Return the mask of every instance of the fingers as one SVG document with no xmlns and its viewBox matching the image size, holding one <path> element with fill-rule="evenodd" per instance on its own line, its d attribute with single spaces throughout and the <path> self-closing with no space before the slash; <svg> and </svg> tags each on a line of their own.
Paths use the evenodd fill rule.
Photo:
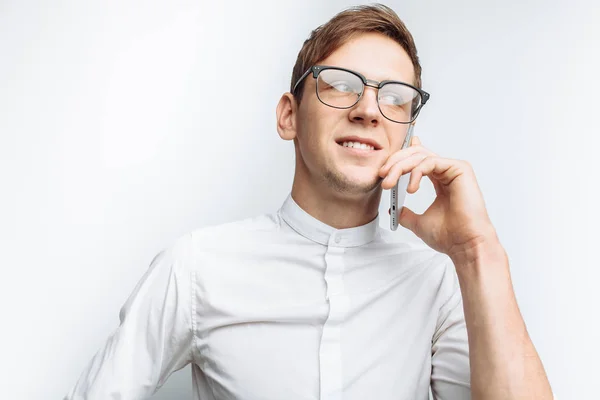
<svg viewBox="0 0 600 400">
<path fill-rule="evenodd" d="M 459 161 L 421 153 L 415 153 L 409 157 L 398 162 L 390 169 L 388 174 L 382 182 L 382 188 L 389 189 L 393 187 L 402 175 L 410 172 L 411 174 L 407 190 L 408 193 L 414 193 L 419 189 L 421 180 L 423 176 L 430 176 L 437 194 L 441 194 L 443 187 L 450 184 L 452 180 L 464 172 L 464 169 Z"/>
<path fill-rule="evenodd" d="M 424 160 L 428 155 L 424 153 L 420 152 L 411 155 L 407 158 L 401 160 L 394 164 L 383 181 L 382 182 L 382 189 L 389 189 L 393 187 L 403 174 L 410 172 L 412 170 Z"/>
<path fill-rule="evenodd" d="M 420 182 L 423 176 L 435 175 L 435 179 L 432 179 L 432 181 L 436 180 L 443 185 L 447 185 L 451 183 L 453 179 L 461 173 L 461 169 L 455 160 L 448 159 L 436 156 L 427 157 L 411 170 L 411 177 L 407 188 L 407 192 L 412 193 L 416 192 L 420 186 Z M 441 185 L 436 186 L 436 193 L 441 189 Z"/>
<path fill-rule="evenodd" d="M 379 172 L 379 176 L 384 178 L 381 185 L 383 189 L 391 189 L 398 181 L 402 175 L 411 172 L 410 180 L 407 188 L 407 192 L 412 193 L 416 192 L 420 186 L 420 182 L 423 176 L 430 176 L 437 194 L 441 194 L 444 190 L 444 186 L 449 185 L 455 177 L 464 172 L 460 161 L 440 157 L 436 154 L 422 146 L 419 138 L 416 136 L 411 139 L 411 146 L 405 149 L 398 151 L 390 156 Z"/>
<path fill-rule="evenodd" d="M 390 170 L 394 165 L 402 160 L 411 156 L 417 153 L 423 153 L 427 155 L 438 156 L 434 152 L 422 146 L 419 138 L 416 136 L 411 139 L 411 146 L 405 149 L 400 150 L 391 155 L 386 161 L 379 171 L 379 176 L 384 177 L 388 175 Z"/>
</svg>

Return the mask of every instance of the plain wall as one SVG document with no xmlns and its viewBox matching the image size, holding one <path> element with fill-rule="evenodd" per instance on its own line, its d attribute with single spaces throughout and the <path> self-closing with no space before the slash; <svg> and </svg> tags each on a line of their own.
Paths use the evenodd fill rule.
<svg viewBox="0 0 600 400">
<path fill-rule="evenodd" d="M 287 91 L 296 55 L 310 31 L 352 2 L 337 0 L 203 2 L 183 1 L 4 1 L 0 5 L 0 246 L 2 256 L 0 356 L 2 399 L 59 399 L 73 386 L 83 369 L 118 325 L 118 312 L 155 254 L 181 235 L 201 226 L 217 224 L 277 210 L 291 188 L 294 164 L 293 143 L 280 140 L 275 128 L 275 107 L 282 93 Z M 427 148 L 445 157 L 469 160 L 473 165 L 491 217 L 510 258 L 513 283 L 522 313 L 558 399 L 585 399 L 594 397 L 600 355 L 599 290 L 599 136 L 600 6 L 591 1 L 454 1 L 388 1 L 414 34 L 423 69 L 423 88 L 432 95 L 414 130 Z M 191 398 L 190 366 L 173 375 L 154 399 Z M 423 213 L 435 195 L 427 179 L 418 193 L 408 197 L 407 206 Z M 383 192 L 382 226 L 388 229 L 388 191 Z M 400 227 L 399 235 L 413 235 Z"/>
</svg>

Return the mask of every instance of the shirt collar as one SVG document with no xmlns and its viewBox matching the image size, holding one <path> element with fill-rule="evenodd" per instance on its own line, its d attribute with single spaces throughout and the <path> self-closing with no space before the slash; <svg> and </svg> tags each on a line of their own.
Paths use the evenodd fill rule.
<svg viewBox="0 0 600 400">
<path fill-rule="evenodd" d="M 280 215 L 291 228 L 301 235 L 320 244 L 338 247 L 354 247 L 363 245 L 373 241 L 379 231 L 379 214 L 370 222 L 364 225 L 350 228 L 341 229 L 337 229 L 324 223 L 310 215 L 297 204 L 293 199 L 290 192 L 279 210 Z"/>
</svg>

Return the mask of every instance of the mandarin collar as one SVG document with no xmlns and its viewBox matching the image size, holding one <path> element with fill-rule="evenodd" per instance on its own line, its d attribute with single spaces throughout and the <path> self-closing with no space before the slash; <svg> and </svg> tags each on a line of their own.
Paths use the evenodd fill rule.
<svg viewBox="0 0 600 400">
<path fill-rule="evenodd" d="M 363 245 L 373 241 L 379 231 L 379 214 L 370 222 L 360 226 L 342 229 L 337 229 L 322 222 L 309 214 L 297 204 L 289 193 L 278 212 L 288 225 L 299 234 L 313 241 L 324 245 L 338 247 L 354 247 Z"/>
</svg>

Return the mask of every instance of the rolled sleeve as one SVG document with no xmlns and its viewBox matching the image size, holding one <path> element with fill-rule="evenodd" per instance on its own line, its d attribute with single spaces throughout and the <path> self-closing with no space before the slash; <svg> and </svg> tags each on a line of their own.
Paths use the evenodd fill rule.
<svg viewBox="0 0 600 400">
<path fill-rule="evenodd" d="M 97 399 L 115 399 L 126 400 L 141 399 L 151 396 L 162 386 L 171 374 L 192 362 L 193 325 L 192 320 L 192 243 L 191 234 L 180 238 L 170 247 L 160 252 L 152 261 L 147 271 L 139 281 L 119 312 L 120 324 L 101 349 L 96 353 L 64 400 Z"/>
</svg>

